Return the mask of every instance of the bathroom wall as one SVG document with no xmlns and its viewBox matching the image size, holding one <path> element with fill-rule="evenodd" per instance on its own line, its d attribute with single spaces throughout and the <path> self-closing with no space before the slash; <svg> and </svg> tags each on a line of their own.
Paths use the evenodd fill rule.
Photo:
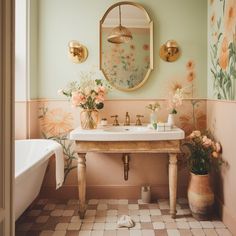
<svg viewBox="0 0 236 236">
<path fill-rule="evenodd" d="M 165 98 L 172 84 L 179 81 L 184 87 L 188 85 L 187 79 L 188 73 L 186 69 L 186 65 L 189 60 L 193 61 L 195 66 L 195 74 L 197 78 L 194 83 L 196 88 L 195 92 L 195 96 L 199 98 L 206 98 L 207 93 L 206 80 L 207 63 L 206 56 L 207 49 L 206 44 L 207 31 L 206 26 L 207 7 L 205 0 L 179 0 L 175 1 L 169 0 L 143 0 L 141 1 L 135 1 L 143 5 L 149 13 L 154 22 L 154 69 L 150 77 L 143 87 L 138 90 L 129 93 L 116 90 L 109 94 L 108 99 L 152 99 Z M 61 99 L 57 93 L 58 88 L 64 87 L 69 82 L 79 78 L 79 72 L 82 70 L 91 70 L 91 67 L 98 69 L 99 61 L 99 22 L 105 12 L 113 3 L 118 2 L 117 0 L 103 0 L 102 4 L 97 4 L 97 0 L 90 0 L 86 1 L 78 0 L 63 1 L 49 0 L 39 1 L 39 50 L 38 67 L 37 94 L 31 94 L 31 98 Z M 177 62 L 173 63 L 167 63 L 161 60 L 159 56 L 159 47 L 169 39 L 174 39 L 179 43 L 181 51 L 181 56 Z M 89 57 L 85 63 L 78 65 L 71 62 L 68 57 L 68 42 L 73 39 L 78 40 L 88 48 L 89 52 Z"/>
<path fill-rule="evenodd" d="M 228 226 L 232 233 L 236 236 L 236 197 L 235 182 L 236 164 L 235 157 L 236 149 L 235 144 L 236 122 L 236 92 L 235 88 L 236 76 L 235 70 L 236 54 L 236 31 L 236 0 L 228 0 L 222 1 L 210 0 L 208 7 L 208 89 L 208 93 L 209 99 L 207 103 L 207 126 L 221 143 L 223 148 L 222 158 L 226 161 L 227 165 L 224 165 L 220 174 L 215 176 L 214 180 L 217 194 L 216 196 L 219 208 L 223 218 L 224 223 Z"/>
<path fill-rule="evenodd" d="M 68 146 L 68 141 L 64 142 L 62 134 L 78 126 L 80 110 L 72 108 L 68 101 L 58 96 L 57 92 L 59 88 L 65 87 L 68 82 L 79 78 L 80 71 L 88 71 L 93 70 L 99 73 L 98 67 L 99 63 L 99 22 L 108 7 L 118 1 L 110 0 L 104 0 L 101 5 L 94 0 L 83 1 L 73 0 L 69 1 L 41 0 L 32 2 L 30 10 L 31 25 L 30 42 L 31 61 L 30 72 L 30 99 L 28 105 L 29 120 L 27 129 L 31 138 L 44 137 L 50 137 L 56 139 L 64 145 Z M 149 113 L 145 106 L 151 102 L 158 101 L 161 105 L 159 116 L 159 121 L 166 121 L 168 112 L 165 98 L 178 87 L 185 88 L 186 99 L 178 110 L 176 121 L 177 125 L 183 128 L 187 135 L 193 128 L 204 129 L 206 125 L 206 108 L 207 82 L 206 78 L 207 68 L 206 54 L 207 38 L 206 22 L 207 18 L 207 3 L 203 0 L 198 1 L 192 0 L 179 0 L 175 1 L 169 0 L 144 0 L 138 2 L 144 5 L 154 22 L 154 69 L 150 77 L 143 87 L 135 91 L 127 93 L 114 89 L 109 93 L 105 102 L 105 107 L 101 112 L 100 117 L 107 117 L 111 123 L 110 115 L 118 113 L 120 123 L 124 122 L 125 111 L 130 111 L 131 121 L 135 122 L 136 113 L 145 115 L 143 122 L 149 122 Z M 123 181 L 123 169 L 121 155 L 99 155 L 89 154 L 87 158 L 87 171 L 88 197 L 92 198 L 97 197 L 124 197 L 135 198 L 139 197 L 141 184 L 152 184 L 153 197 L 168 197 L 168 158 L 164 155 L 131 155 L 130 177 L 127 182 Z M 71 170 L 62 189 L 55 191 L 54 164 L 52 159 L 46 174 L 41 194 L 42 196 L 63 197 L 77 197 L 77 189 L 76 168 Z M 74 39 L 86 45 L 89 51 L 89 56 L 86 62 L 82 64 L 73 64 L 68 58 L 68 42 Z M 180 44 L 181 54 L 179 59 L 173 63 L 163 62 L 159 57 L 159 47 L 169 39 L 174 39 Z M 187 177 L 188 173 L 180 157 L 179 170 L 179 196 L 186 195 Z M 75 162 L 67 169 L 75 167 Z M 67 150 L 73 151 L 73 147 Z M 32 33 L 36 33 L 37 37 Z"/>
<path fill-rule="evenodd" d="M 15 6 L 16 10 L 15 21 L 15 29 L 16 33 L 15 40 L 15 94 L 15 115 L 16 139 L 25 138 L 27 137 L 27 79 L 27 39 L 27 1 L 19 1 L 17 0 Z"/>
</svg>

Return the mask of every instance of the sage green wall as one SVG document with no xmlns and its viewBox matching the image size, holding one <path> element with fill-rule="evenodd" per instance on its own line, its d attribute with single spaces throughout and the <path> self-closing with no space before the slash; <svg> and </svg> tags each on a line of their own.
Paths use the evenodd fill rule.
<svg viewBox="0 0 236 236">
<path fill-rule="evenodd" d="M 92 68 L 98 68 L 99 62 L 99 21 L 109 6 L 119 1 L 111 0 L 104 0 L 100 1 L 94 0 L 59 0 L 39 0 L 39 20 L 38 24 L 39 28 L 38 47 L 38 73 L 37 84 L 35 80 L 31 81 L 33 87 L 37 88 L 36 93 L 31 93 L 31 98 L 44 98 L 55 99 L 60 98 L 57 94 L 58 89 L 65 86 L 68 82 L 77 79 L 80 71 L 89 70 Z M 137 2 L 143 5 L 149 13 L 154 22 L 154 69 L 145 85 L 136 91 L 130 92 L 121 92 L 115 89 L 109 94 L 109 98 L 114 99 L 151 99 L 167 97 L 168 91 L 168 86 L 176 79 L 185 80 L 186 74 L 186 62 L 192 59 L 195 63 L 196 79 L 195 97 L 205 98 L 207 94 L 207 82 L 206 78 L 207 70 L 207 0 L 141 0 Z M 182 54 L 178 61 L 170 64 L 159 59 L 159 46 L 169 39 L 173 39 L 177 41 L 181 48 Z M 68 57 L 68 42 L 73 39 L 78 40 L 88 48 L 89 52 L 89 56 L 86 62 L 82 64 L 73 64 Z"/>
</svg>

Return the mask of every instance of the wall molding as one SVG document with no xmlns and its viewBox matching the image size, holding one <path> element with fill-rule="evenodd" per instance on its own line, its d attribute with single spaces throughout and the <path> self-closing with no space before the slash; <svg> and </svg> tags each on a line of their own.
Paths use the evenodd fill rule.
<svg viewBox="0 0 236 236">
<path fill-rule="evenodd" d="M 236 100 L 226 100 L 212 99 L 207 99 L 207 102 L 211 102 L 224 103 L 231 103 L 236 104 Z"/>
<path fill-rule="evenodd" d="M 131 102 L 140 101 L 165 101 L 169 99 L 167 98 L 146 98 L 142 99 L 106 99 L 105 102 L 118 102 L 127 101 Z M 67 99 L 55 99 L 40 98 L 36 99 L 30 99 L 25 102 L 66 102 L 69 100 Z M 183 101 L 200 100 L 200 101 L 207 100 L 207 98 L 184 98 Z"/>
<path fill-rule="evenodd" d="M 16 104 L 27 103 L 31 103 L 48 102 L 68 102 L 68 99 L 29 99 L 31 100 L 19 101 L 15 101 Z M 114 99 L 108 99 L 104 101 L 107 102 L 113 102 L 128 101 L 132 102 L 137 101 L 139 102 L 144 101 L 163 101 L 168 100 L 163 98 L 157 99 L 158 98 L 153 99 L 149 98 L 151 99 Z M 187 99 L 183 99 L 183 101 L 187 101 L 196 100 L 210 102 L 227 103 L 236 103 L 236 100 L 223 100 L 215 99 L 197 98 L 185 98 Z"/>
</svg>

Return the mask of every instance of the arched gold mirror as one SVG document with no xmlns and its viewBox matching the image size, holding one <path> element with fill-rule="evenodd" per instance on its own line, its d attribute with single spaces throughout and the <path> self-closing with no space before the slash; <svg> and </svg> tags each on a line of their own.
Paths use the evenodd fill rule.
<svg viewBox="0 0 236 236">
<path fill-rule="evenodd" d="M 105 13 L 100 22 L 100 68 L 111 85 L 120 90 L 125 91 L 130 91 L 135 90 L 143 85 L 148 78 L 153 67 L 153 23 L 143 6 L 139 4 L 131 2 L 120 2 L 111 6 Z"/>
</svg>

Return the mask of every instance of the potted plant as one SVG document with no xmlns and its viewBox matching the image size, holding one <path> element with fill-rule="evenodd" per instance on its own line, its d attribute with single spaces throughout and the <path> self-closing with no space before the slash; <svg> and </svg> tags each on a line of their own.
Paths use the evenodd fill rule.
<svg viewBox="0 0 236 236">
<path fill-rule="evenodd" d="M 96 129 L 98 122 L 98 110 L 103 108 L 104 104 L 105 94 L 107 89 L 103 84 L 101 79 L 93 79 L 94 75 L 91 71 L 91 73 L 81 73 L 79 82 L 75 81 L 71 82 L 67 87 L 58 91 L 59 94 L 69 97 L 73 107 L 78 107 L 82 108 L 80 115 L 81 127 L 84 129 Z"/>
<path fill-rule="evenodd" d="M 193 216 L 199 220 L 206 220 L 210 216 L 214 202 L 214 194 L 211 187 L 210 182 L 209 174 L 212 168 L 218 170 L 220 166 L 223 162 L 219 154 L 221 153 L 221 146 L 219 142 L 214 142 L 209 133 L 202 134 L 199 130 L 195 130 L 186 138 L 186 142 L 182 145 L 187 147 L 190 151 L 188 159 L 188 163 L 190 170 L 191 174 L 188 189 L 188 199 L 191 211 Z"/>
</svg>

